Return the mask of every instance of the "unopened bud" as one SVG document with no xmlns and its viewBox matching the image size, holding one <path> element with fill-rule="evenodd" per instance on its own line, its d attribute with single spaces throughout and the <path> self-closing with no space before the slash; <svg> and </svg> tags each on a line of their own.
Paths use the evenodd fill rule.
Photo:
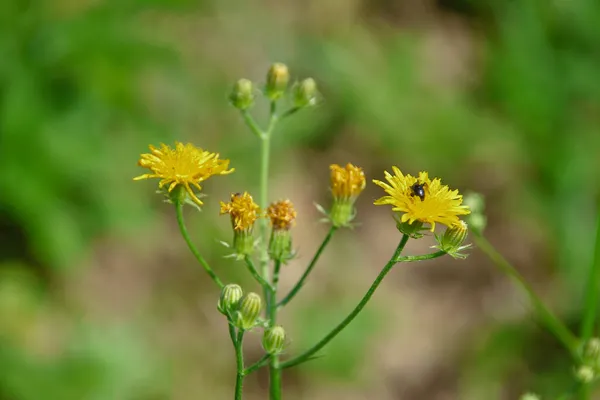
<svg viewBox="0 0 600 400">
<path fill-rule="evenodd" d="M 471 212 L 468 216 L 465 217 L 471 229 L 475 232 L 481 233 L 485 228 L 487 224 L 487 218 L 485 214 L 485 201 L 483 195 L 478 193 L 470 192 L 465 195 L 463 199 L 463 204 L 466 205 L 470 208 Z"/>
<path fill-rule="evenodd" d="M 593 368 L 592 367 L 587 365 L 582 365 L 584 366 L 579 367 L 576 372 L 576 376 L 579 381 L 583 383 L 589 383 L 594 380 L 595 376 L 595 372 Z"/>
<path fill-rule="evenodd" d="M 233 106 L 241 110 L 245 110 L 251 107 L 254 103 L 254 91 L 253 84 L 250 80 L 246 79 L 239 79 L 235 84 L 232 91 L 230 95 L 230 100 Z"/>
<path fill-rule="evenodd" d="M 585 349 L 584 356 L 589 359 L 596 361 L 600 358 L 600 339 L 598 338 L 591 338 L 586 344 Z"/>
<path fill-rule="evenodd" d="M 284 347 L 285 341 L 285 332 L 283 326 L 275 326 L 264 331 L 262 342 L 263 347 L 267 353 L 275 355 L 281 353 Z"/>
<path fill-rule="evenodd" d="M 312 78 L 307 78 L 302 81 L 295 84 L 293 89 L 294 99 L 294 105 L 300 108 L 315 105 L 317 101 L 317 94 L 318 96 L 316 81 Z"/>
<path fill-rule="evenodd" d="M 217 305 L 217 309 L 224 315 L 229 315 L 235 311 L 243 295 L 242 289 L 239 285 L 235 284 L 229 284 L 224 286 L 221 292 L 221 295 Z"/>
<path fill-rule="evenodd" d="M 541 398 L 537 395 L 533 393 L 527 393 L 523 395 L 518 399 L 521 400 L 541 400 Z"/>
<path fill-rule="evenodd" d="M 468 233 L 468 226 L 464 221 L 460 221 L 447 229 L 442 236 L 435 235 L 438 243 L 436 247 L 455 258 L 466 258 L 466 255 L 460 253 L 460 251 L 467 248 L 469 246 L 462 246 L 462 245 L 466 238 Z"/>
<path fill-rule="evenodd" d="M 258 317 L 259 317 L 262 307 L 262 301 L 260 296 L 255 293 L 251 292 L 243 296 L 239 304 L 236 325 L 240 328 L 244 330 L 248 330 L 255 326 Z"/>
<path fill-rule="evenodd" d="M 270 68 L 267 74 L 267 78 L 265 90 L 265 93 L 269 99 L 276 100 L 280 98 L 284 93 L 287 88 L 288 82 L 290 77 L 288 68 L 285 64 L 281 63 L 274 63 Z"/>
</svg>

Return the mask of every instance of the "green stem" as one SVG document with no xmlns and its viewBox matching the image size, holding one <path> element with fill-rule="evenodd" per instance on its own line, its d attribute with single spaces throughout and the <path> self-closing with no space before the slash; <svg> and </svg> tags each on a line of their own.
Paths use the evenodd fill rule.
<svg viewBox="0 0 600 400">
<path fill-rule="evenodd" d="M 294 114 L 301 109 L 298 107 L 294 107 L 287 110 L 283 113 L 281 115 L 280 119 L 282 119 L 290 116 Z"/>
<path fill-rule="evenodd" d="M 305 282 L 307 278 L 315 266 L 320 256 L 331 239 L 334 233 L 338 228 L 332 225 L 326 236 L 313 257 L 305 271 L 301 277 L 295 285 L 285 297 L 278 303 L 278 307 L 282 307 L 286 305 L 297 293 L 301 289 Z"/>
<path fill-rule="evenodd" d="M 236 358 L 237 371 L 236 375 L 235 396 L 235 400 L 242 400 L 243 387 L 244 371 L 243 348 L 243 340 L 244 330 L 240 329 L 237 335 L 237 338 L 234 343 Z M 236 329 L 232 327 L 234 330 Z"/>
<path fill-rule="evenodd" d="M 412 256 L 401 256 L 396 259 L 396 262 L 411 262 L 428 260 L 440 257 L 448 253 L 445 252 L 440 250 L 436 252 L 424 255 Z"/>
<path fill-rule="evenodd" d="M 581 327 L 581 341 L 584 345 L 590 340 L 594 333 L 594 327 L 596 318 L 599 293 L 600 273 L 600 202 L 598 207 L 595 243 L 595 248 L 591 267 L 590 268 L 586 291 L 584 314 Z M 592 388 L 590 384 L 582 383 L 578 398 L 581 400 L 588 400 L 591 398 Z"/>
<path fill-rule="evenodd" d="M 270 400 L 280 400 L 282 391 L 282 372 L 279 366 L 279 355 L 271 355 L 270 360 L 269 372 L 270 380 Z M 273 289 L 271 292 L 271 296 L 269 304 L 269 312 L 270 326 L 275 326 L 277 319 L 277 291 L 279 278 L 279 274 L 281 266 L 281 261 L 275 261 L 275 264 L 273 278 Z"/>
<path fill-rule="evenodd" d="M 599 292 L 600 274 L 600 206 L 599 208 L 597 218 L 597 223 L 594 256 L 590 270 L 587 285 L 584 315 L 581 328 L 581 338 L 583 343 L 587 342 L 593 335 L 595 321 L 596 317 Z"/>
<path fill-rule="evenodd" d="M 258 369 L 262 367 L 268 363 L 270 358 L 270 354 L 264 354 L 262 358 L 247 368 L 245 369 L 244 374 L 245 376 L 248 375 Z"/>
<path fill-rule="evenodd" d="M 276 297 L 275 297 L 278 286 L 280 269 L 282 264 L 280 260 L 275 261 L 275 262 L 273 278 L 273 302 L 275 305 L 275 309 L 273 312 L 274 315 L 276 315 Z"/>
<path fill-rule="evenodd" d="M 492 261 L 496 266 L 526 292 L 536 312 L 546 326 L 566 348 L 577 361 L 579 359 L 578 350 L 578 340 L 568 328 L 549 310 L 535 293 L 532 288 L 526 281 L 522 275 L 493 247 L 489 241 L 479 234 L 475 233 L 473 237 L 475 243 Z"/>
<path fill-rule="evenodd" d="M 244 259 L 249 271 L 251 274 L 263 288 L 266 293 L 267 293 L 273 290 L 273 287 L 259 274 L 254 265 L 254 264 L 249 256 L 245 256 L 245 258 Z"/>
<path fill-rule="evenodd" d="M 241 113 L 244 120 L 247 125 L 250 129 L 258 138 L 262 138 L 264 134 L 250 113 L 246 110 L 242 110 Z"/>
<path fill-rule="evenodd" d="M 215 273 L 208 264 L 194 245 L 190 237 L 185 224 L 183 214 L 183 206 L 181 202 L 176 202 L 175 204 L 177 220 L 179 227 L 181 233 L 189 248 L 197 260 L 215 283 L 220 287 L 218 288 L 223 288 L 224 285 Z"/>
<path fill-rule="evenodd" d="M 284 362 L 280 366 L 281 369 L 288 368 L 309 360 L 312 356 L 320 350 L 332 340 L 338 334 L 358 315 L 368 302 L 382 281 L 396 263 L 397 259 L 401 253 L 409 238 L 409 236 L 404 234 L 393 255 L 384 267 L 359 303 L 349 315 L 329 333 L 315 345 L 300 355 L 294 358 Z"/>
</svg>

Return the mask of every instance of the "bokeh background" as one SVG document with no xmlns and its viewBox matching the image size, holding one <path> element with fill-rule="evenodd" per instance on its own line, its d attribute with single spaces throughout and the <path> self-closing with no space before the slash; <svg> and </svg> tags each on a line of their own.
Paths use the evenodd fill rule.
<svg viewBox="0 0 600 400">
<path fill-rule="evenodd" d="M 363 166 L 369 178 L 379 178 L 393 164 L 412 174 L 424 169 L 462 191 L 474 190 L 487 196 L 488 238 L 523 272 L 550 306 L 576 330 L 580 321 L 582 291 L 591 261 L 599 189 L 600 151 L 600 4 L 597 0 L 542 1 L 520 0 L 307 0 L 302 2 L 265 0 L 2 0 L 0 12 L 0 400 L 175 400 L 232 398 L 234 359 L 225 322 L 215 308 L 219 292 L 195 264 L 178 233 L 173 210 L 155 192 L 154 182 L 131 182 L 141 172 L 135 161 L 150 143 L 188 141 L 230 157 L 237 173 L 208 181 L 204 212 L 187 211 L 192 237 L 224 280 L 257 289 L 241 265 L 222 258 L 227 252 L 217 241 L 231 239 L 229 220 L 218 216 L 218 202 L 233 192 L 257 188 L 258 145 L 226 98 L 233 82 L 243 76 L 260 84 L 271 61 L 287 62 L 294 78 L 315 77 L 325 98 L 319 107 L 299 113 L 280 124 L 274 142 L 271 197 L 292 199 L 300 212 L 294 234 L 300 257 L 283 270 L 283 289 L 291 287 L 327 231 L 312 203 L 328 204 L 328 164 L 351 162 Z M 527 301 L 477 249 L 465 262 L 447 257 L 426 263 L 402 265 L 391 273 L 361 316 L 323 352 L 323 357 L 284 374 L 287 399 L 513 400 L 528 389 L 550 399 L 573 386 L 572 365 L 557 341 L 534 321 Z M 391 253 L 399 238 L 388 208 L 371 205 L 382 191 L 370 183 L 358 202 L 360 227 L 336 235 L 302 293 L 281 317 L 290 337 L 289 354 L 304 349 L 324 334 L 353 307 Z M 247 399 L 266 399 L 266 375 L 262 371 L 247 378 Z M 260 357 L 259 334 L 251 335 L 246 349 L 249 362 Z M 409 243 L 408 253 L 423 253 L 432 243 L 431 237 Z M 256 106 L 255 115 L 264 123 L 266 107 Z"/>
</svg>

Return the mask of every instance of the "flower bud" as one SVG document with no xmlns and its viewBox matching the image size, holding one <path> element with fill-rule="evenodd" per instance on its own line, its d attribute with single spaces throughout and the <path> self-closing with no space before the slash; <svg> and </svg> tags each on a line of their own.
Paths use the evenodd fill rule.
<svg viewBox="0 0 600 400">
<path fill-rule="evenodd" d="M 455 258 L 466 258 L 466 255 L 460 253 L 460 251 L 470 247 L 462 245 L 466 238 L 468 233 L 468 225 L 464 221 L 460 221 L 447 229 L 446 230 L 443 235 L 436 235 L 436 239 L 439 244 L 435 247 L 445 252 Z"/>
<path fill-rule="evenodd" d="M 255 326 L 258 317 L 259 317 L 262 307 L 262 301 L 260 296 L 255 293 L 251 292 L 243 296 L 239 304 L 236 325 L 240 328 L 244 330 L 248 330 Z"/>
<path fill-rule="evenodd" d="M 219 300 L 217 306 L 218 311 L 225 315 L 229 315 L 234 312 L 237 308 L 241 298 L 242 298 L 243 294 L 242 288 L 236 284 L 229 284 L 224 286 L 221 292 L 221 295 Z"/>
<path fill-rule="evenodd" d="M 317 94 L 318 96 L 316 81 L 312 78 L 307 78 L 302 81 L 295 84 L 293 89 L 294 101 L 294 106 L 300 108 L 315 105 L 317 101 Z"/>
<path fill-rule="evenodd" d="M 285 343 L 285 332 L 283 326 L 275 326 L 265 330 L 263 336 L 262 343 L 263 347 L 268 354 L 276 355 L 282 352 Z"/>
<path fill-rule="evenodd" d="M 522 395 L 519 400 L 541 400 L 539 396 L 533 393 L 527 393 L 523 395 Z"/>
<path fill-rule="evenodd" d="M 583 383 L 589 383 L 594 380 L 595 376 L 595 372 L 593 368 L 591 366 L 585 365 L 581 365 L 577 370 L 575 375 L 578 380 Z"/>
<path fill-rule="evenodd" d="M 281 63 L 274 63 L 270 68 L 267 74 L 267 78 L 265 90 L 265 93 L 269 99 L 276 100 L 280 98 L 284 93 L 287 87 L 289 80 L 290 75 L 289 74 L 288 68 L 285 64 Z"/>
<path fill-rule="evenodd" d="M 273 229 L 270 238 L 268 251 L 271 259 L 285 263 L 293 257 L 291 232 L 288 230 L 277 230 Z"/>
<path fill-rule="evenodd" d="M 600 339 L 598 338 L 591 338 L 586 344 L 584 351 L 584 356 L 588 359 L 596 361 L 600 358 Z"/>
<path fill-rule="evenodd" d="M 483 196 L 478 193 L 470 192 L 465 195 L 463 199 L 463 204 L 467 205 L 471 209 L 471 214 L 465 217 L 471 229 L 475 232 L 481 233 L 485 228 L 487 224 L 487 219 L 484 212 L 485 210 L 485 201 Z"/>
<path fill-rule="evenodd" d="M 234 85 L 233 89 L 230 95 L 230 100 L 233 106 L 241 110 L 245 110 L 251 107 L 254 103 L 254 91 L 253 84 L 250 80 L 246 79 L 239 79 Z"/>
</svg>

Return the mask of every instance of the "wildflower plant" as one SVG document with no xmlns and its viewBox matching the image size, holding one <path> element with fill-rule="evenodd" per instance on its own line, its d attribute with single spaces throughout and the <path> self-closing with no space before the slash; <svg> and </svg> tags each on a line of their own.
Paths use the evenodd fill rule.
<svg viewBox="0 0 600 400">
<path fill-rule="evenodd" d="M 385 180 L 373 179 L 373 183 L 383 189 L 382 196 L 373 205 L 390 206 L 398 231 L 398 242 L 389 259 L 353 310 L 313 346 L 296 355 L 286 353 L 288 333 L 277 321 L 278 315 L 302 288 L 337 230 L 351 227 L 358 214 L 355 203 L 368 182 L 361 167 L 351 164 L 330 166 L 330 191 L 332 199 L 329 207 L 317 206 L 324 216 L 329 229 L 301 276 L 289 292 L 281 295 L 278 290 L 281 267 L 294 257 L 292 235 L 297 215 L 293 203 L 287 198 L 270 203 L 268 186 L 270 142 L 278 122 L 302 110 L 315 106 L 320 100 L 316 81 L 310 77 L 290 85 L 290 72 L 285 64 L 275 63 L 268 70 L 265 83 L 261 90 L 249 79 L 240 79 L 234 85 L 229 99 L 260 143 L 260 164 L 258 202 L 247 192 L 232 194 L 229 200 L 220 202 L 220 214 L 230 216 L 233 238 L 231 245 L 234 261 L 243 262 L 252 276 L 262 286 L 262 293 L 245 292 L 237 283 L 224 284 L 199 251 L 190 237 L 184 219 L 183 206 L 188 204 L 199 210 L 203 205 L 202 183 L 211 177 L 233 173 L 229 160 L 220 158 L 219 154 L 204 150 L 192 144 L 175 143 L 173 147 L 162 143 L 159 147 L 150 146 L 150 153 L 141 154 L 138 165 L 150 171 L 133 180 L 159 178 L 158 189 L 173 205 L 182 237 L 199 263 L 221 291 L 216 308 L 226 318 L 230 336 L 235 352 L 237 369 L 233 399 L 242 400 L 244 378 L 258 369 L 269 366 L 269 399 L 276 400 L 282 399 L 282 371 L 311 360 L 361 312 L 389 272 L 400 263 L 425 261 L 448 255 L 456 259 L 465 259 L 471 244 L 465 244 L 470 230 L 476 245 L 519 287 L 527 293 L 537 317 L 564 346 L 573 358 L 574 379 L 581 385 L 581 399 L 589 399 L 589 389 L 600 374 L 600 340 L 593 337 L 600 276 L 600 253 L 593 266 L 586 302 L 586 313 L 580 340 L 545 305 L 518 271 L 482 236 L 486 223 L 483 197 L 476 194 L 463 195 L 423 171 L 416 175 L 404 174 L 396 165 L 382 174 Z M 243 352 L 244 335 L 254 331 L 262 331 L 263 356 L 253 364 L 246 365 Z M 430 253 L 406 256 L 403 252 L 408 240 L 417 240 L 432 232 L 437 242 Z M 250 112 L 259 93 L 270 105 L 270 116 L 265 129 L 261 128 Z M 537 399 L 537 395 L 525 394 L 522 399 Z M 433 232 L 440 226 L 444 227 L 442 233 Z"/>
</svg>

